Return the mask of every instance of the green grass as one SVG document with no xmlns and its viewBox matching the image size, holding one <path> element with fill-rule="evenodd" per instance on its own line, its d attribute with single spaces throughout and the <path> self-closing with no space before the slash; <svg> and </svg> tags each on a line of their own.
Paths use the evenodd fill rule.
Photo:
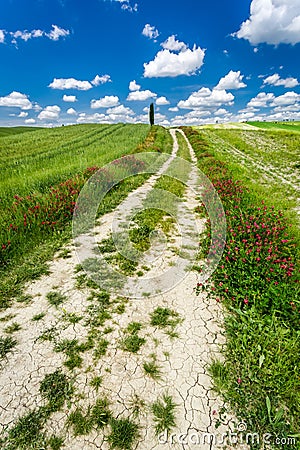
<svg viewBox="0 0 300 450">
<path fill-rule="evenodd" d="M 146 138 L 148 130 L 148 125 L 125 125 L 121 124 L 111 125 L 87 124 L 83 125 L 75 125 L 51 129 L 41 129 L 33 133 L 25 133 L 20 136 L 11 136 L 1 140 L 1 145 L 4 151 L 1 153 L 0 166 L 4 173 L 0 183 L 0 188 L 3 198 L 17 194 L 22 196 L 27 195 L 37 190 L 44 192 L 46 188 L 66 179 L 90 166 L 105 164 L 129 151 L 129 153 Z"/>
<path fill-rule="evenodd" d="M 112 415 L 110 410 L 109 409 L 109 401 L 105 398 L 101 399 L 98 399 L 93 407 L 91 411 L 91 419 L 94 425 L 99 429 L 100 429 L 106 426 L 110 422 Z"/>
<path fill-rule="evenodd" d="M 88 434 L 94 427 L 98 429 L 103 428 L 109 424 L 112 416 L 111 412 L 109 409 L 109 401 L 105 398 L 97 399 L 97 400 L 94 406 L 88 408 L 86 413 L 83 412 L 81 408 L 77 408 L 69 414 L 67 422 L 69 426 L 71 426 L 75 437 Z"/>
<path fill-rule="evenodd" d="M 19 126 L 21 127 L 0 127 L 0 138 L 6 137 L 6 136 L 10 137 L 10 136 L 24 133 L 29 132 L 37 131 L 43 129 L 40 127 L 23 127 Z"/>
<path fill-rule="evenodd" d="M 42 312 L 41 313 L 34 315 L 31 320 L 34 321 L 38 321 L 44 318 L 46 314 L 47 313 Z"/>
<path fill-rule="evenodd" d="M 176 136 L 179 146 L 179 147 L 177 155 L 179 157 L 185 159 L 190 162 L 191 162 L 191 157 L 187 142 L 186 141 L 182 134 L 178 132 L 176 132 Z"/>
<path fill-rule="evenodd" d="M 145 344 L 146 340 L 145 338 L 140 338 L 142 337 L 138 336 L 138 332 L 142 329 L 142 324 L 138 322 L 130 322 L 124 332 L 124 336 L 120 343 L 121 347 L 124 351 L 127 351 L 132 353 L 136 353 L 140 350 L 141 346 Z"/>
<path fill-rule="evenodd" d="M 16 317 L 16 314 L 6 314 L 6 315 L 0 318 L 0 322 L 7 322 L 12 319 Z"/>
<path fill-rule="evenodd" d="M 78 408 L 76 410 L 72 411 L 68 417 L 68 425 L 72 427 L 72 430 L 75 437 L 83 435 L 90 433 L 93 427 L 93 423 L 89 414 L 85 416 L 82 411 Z"/>
<path fill-rule="evenodd" d="M 60 450 L 62 447 L 64 442 L 64 438 L 58 436 L 52 435 L 48 440 L 48 444 L 51 450 Z"/>
<path fill-rule="evenodd" d="M 141 412 L 145 409 L 146 403 L 145 401 L 136 394 L 135 395 L 134 393 L 129 402 L 129 408 L 131 412 L 131 415 L 134 416 L 138 417 Z"/>
<path fill-rule="evenodd" d="M 175 410 L 177 405 L 173 401 L 172 397 L 167 394 L 163 394 L 162 398 L 155 401 L 151 406 L 152 413 L 154 417 L 155 427 L 155 431 L 156 435 L 158 435 L 166 430 L 168 434 L 176 425 Z"/>
<path fill-rule="evenodd" d="M 253 126 L 264 129 L 271 129 L 271 130 L 275 129 L 279 129 L 299 132 L 300 130 L 300 122 L 246 122 L 249 124 Z"/>
<path fill-rule="evenodd" d="M 130 323 L 129 323 L 125 331 L 127 333 L 132 335 L 138 333 L 142 328 L 142 324 L 138 322 L 132 322 Z"/>
<path fill-rule="evenodd" d="M 145 344 L 146 341 L 145 338 L 142 338 L 135 334 L 134 335 L 126 336 L 123 339 L 121 343 L 121 348 L 127 352 L 136 353 L 140 350 L 141 346 Z"/>
<path fill-rule="evenodd" d="M 93 355 L 95 359 L 98 359 L 106 354 L 108 345 L 109 345 L 109 341 L 103 338 L 101 338 L 97 343 L 94 350 Z"/>
<path fill-rule="evenodd" d="M 94 327 L 99 327 L 104 325 L 106 320 L 108 320 L 111 318 L 111 314 L 103 304 L 100 304 L 94 303 L 90 305 L 89 305 L 87 309 L 88 314 L 86 319 L 85 324 L 93 328 Z"/>
<path fill-rule="evenodd" d="M 50 305 L 57 307 L 61 304 L 64 303 L 67 299 L 67 297 L 59 292 L 57 291 L 49 291 L 51 292 L 47 293 L 46 298 L 48 301 Z"/>
<path fill-rule="evenodd" d="M 174 328 L 177 324 L 181 322 L 181 320 L 178 313 L 168 308 L 157 307 L 150 315 L 151 320 L 150 322 L 152 326 L 156 326 L 160 328 L 164 328 L 169 327 Z"/>
<path fill-rule="evenodd" d="M 59 352 L 63 352 L 66 354 L 67 358 L 64 364 L 70 371 L 77 367 L 81 367 L 83 359 L 80 355 L 80 353 L 84 352 L 91 349 L 94 345 L 93 340 L 88 340 L 84 343 L 79 344 L 78 339 L 63 339 L 63 340 L 55 344 L 54 351 Z"/>
<path fill-rule="evenodd" d="M 145 374 L 151 377 L 152 379 L 157 380 L 161 378 L 161 373 L 160 368 L 157 364 L 155 359 L 153 357 L 152 359 L 143 363 L 143 367 Z"/>
<path fill-rule="evenodd" d="M 107 438 L 111 449 L 124 450 L 131 450 L 136 441 L 139 436 L 139 428 L 137 424 L 133 421 L 128 418 L 124 419 L 117 419 L 113 418 L 110 422 L 111 431 Z"/>
<path fill-rule="evenodd" d="M 100 387 L 101 386 L 103 381 L 103 377 L 101 376 L 96 376 L 94 377 L 93 377 L 90 383 L 90 385 L 94 388 L 95 388 L 96 391 L 98 391 Z"/>
<path fill-rule="evenodd" d="M 69 379 L 61 370 L 57 370 L 54 372 L 46 375 L 40 384 L 40 392 L 43 398 L 45 398 L 48 402 L 48 407 L 51 412 L 57 411 L 62 408 L 66 400 L 70 399 L 73 393 L 73 388 Z"/>
<path fill-rule="evenodd" d="M 83 316 L 80 316 L 73 312 L 74 313 L 69 313 L 65 311 L 63 311 L 63 315 L 62 318 L 63 320 L 72 324 L 75 324 L 80 322 L 83 318 Z"/>
<path fill-rule="evenodd" d="M 38 450 L 44 447 L 45 443 L 45 436 L 42 430 L 46 419 L 44 410 L 41 408 L 32 411 L 25 415 L 19 418 L 16 423 L 8 432 L 7 438 L 2 442 L 9 445 L 3 448 L 7 448 L 10 450 L 26 450 L 33 449 Z"/>
<path fill-rule="evenodd" d="M 171 210 L 176 214 L 178 199 L 182 197 L 185 190 L 185 186 L 183 182 L 187 179 L 186 167 L 179 161 L 175 159 L 175 162 L 171 163 L 166 173 L 160 177 L 153 188 L 161 191 L 151 191 L 143 203 L 145 209 L 135 215 L 133 222 L 135 223 L 129 231 L 130 238 L 136 249 L 143 252 L 150 248 L 150 234 L 156 230 L 160 229 L 167 234 L 173 229 L 173 225 L 174 219 L 166 212 Z M 159 209 L 150 206 L 154 204 L 159 205 Z M 168 193 L 173 194 L 171 197 Z"/>
<path fill-rule="evenodd" d="M 1 337 L 0 335 L 0 360 L 4 358 L 8 353 L 12 351 L 13 348 L 17 345 L 17 341 L 11 337 L 10 336 L 6 337 Z"/>
<path fill-rule="evenodd" d="M 7 334 L 12 334 L 17 331 L 18 331 L 22 328 L 21 325 L 16 322 L 13 322 L 13 323 L 5 328 L 4 331 Z"/>
</svg>

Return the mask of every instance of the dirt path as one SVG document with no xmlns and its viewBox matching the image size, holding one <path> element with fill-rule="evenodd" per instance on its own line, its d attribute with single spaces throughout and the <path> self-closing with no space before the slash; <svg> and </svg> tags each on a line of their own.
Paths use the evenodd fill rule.
<svg viewBox="0 0 300 450">
<path fill-rule="evenodd" d="M 0 336 L 8 336 L 7 328 L 17 323 L 19 327 L 11 335 L 18 342 L 0 363 L 0 432 L 4 439 L 3 448 L 30 448 L 14 446 L 24 431 L 18 418 L 27 417 L 33 411 L 40 413 L 50 397 L 55 399 L 55 383 L 51 385 L 48 397 L 41 394 L 41 384 L 47 375 L 58 371 L 72 381 L 72 390 L 62 389 L 60 407 L 54 405 L 40 421 L 33 431 L 25 436 L 27 445 L 37 443 L 32 448 L 52 448 L 44 442 L 51 436 L 63 438 L 63 448 L 71 450 L 110 449 L 107 436 L 112 434 L 111 426 L 100 427 L 90 421 L 91 427 L 87 426 L 88 418 L 93 416 L 97 399 L 108 399 L 112 416 L 118 420 L 128 418 L 139 426 L 139 438 L 132 447 L 141 450 L 164 449 L 207 449 L 222 448 L 222 445 L 207 443 L 211 438 L 205 432 L 221 440 L 221 434 L 233 431 L 233 421 L 228 419 L 217 429 L 215 423 L 224 405 L 212 391 L 208 368 L 223 341 L 221 328 L 222 312 L 219 303 L 213 303 L 203 294 L 197 297 L 194 291 L 197 281 L 197 273 L 189 271 L 180 283 L 155 295 L 145 294 L 143 298 L 127 298 L 112 294 L 109 299 L 87 279 L 83 272 L 76 273 L 78 247 L 72 243 L 65 248 L 65 259 L 57 255 L 50 265 L 50 274 L 30 284 L 25 291 L 33 297 L 28 304 L 16 304 L 1 314 Z M 140 188 L 130 195 L 116 211 L 105 215 L 95 229 L 96 240 L 101 243 L 110 236 L 116 215 L 123 214 L 136 199 L 144 199 L 175 156 L 178 148 L 175 130 L 170 130 L 174 140 L 173 152 L 167 164 Z M 148 256 L 149 273 L 156 274 L 173 265 L 180 248 L 180 232 L 175 228 L 164 244 L 164 250 L 161 254 L 160 241 L 153 241 L 154 250 Z M 156 437 L 151 405 L 165 394 L 169 395 L 176 405 L 174 412 L 176 425 L 172 430 L 173 438 Z M 199 201 L 191 187 L 197 181 L 192 169 L 183 203 L 178 206 L 183 228 L 187 232 L 192 223 L 184 217 L 187 210 L 193 212 Z M 152 319 L 158 307 L 170 312 L 164 326 L 153 323 Z M 187 255 L 180 256 L 189 263 L 195 247 L 186 245 Z M 156 366 L 157 377 L 145 370 L 145 362 Z M 199 234 L 206 223 L 194 216 Z M 196 160 L 193 150 L 189 145 L 193 166 L 196 171 Z M 130 344 L 139 343 L 135 352 L 129 351 Z M 75 428 L 79 421 L 86 423 L 86 428 Z M 155 254 L 155 244 L 159 251 Z"/>
</svg>

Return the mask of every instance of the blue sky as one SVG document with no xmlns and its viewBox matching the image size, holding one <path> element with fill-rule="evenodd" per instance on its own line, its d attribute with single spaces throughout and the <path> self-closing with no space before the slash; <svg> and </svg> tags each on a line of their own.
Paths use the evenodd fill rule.
<svg viewBox="0 0 300 450">
<path fill-rule="evenodd" d="M 265 120 L 300 119 L 299 59 L 300 55 L 300 0 L 214 0 L 210 1 L 180 0 L 87 0 L 7 0 L 2 2 L 0 20 L 0 126 L 30 125 L 41 126 L 57 126 L 63 124 L 94 122 L 104 123 L 123 122 L 148 122 L 148 109 L 151 102 L 155 102 L 156 122 L 166 125 L 195 124 L 250 120 Z"/>
</svg>

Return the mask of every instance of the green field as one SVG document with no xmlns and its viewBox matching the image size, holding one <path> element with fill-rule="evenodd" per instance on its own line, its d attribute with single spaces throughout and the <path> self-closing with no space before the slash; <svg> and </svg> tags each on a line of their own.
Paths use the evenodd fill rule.
<svg viewBox="0 0 300 450">
<path fill-rule="evenodd" d="M 9 136 L 13 135 L 18 134 L 35 131 L 42 129 L 38 127 L 25 127 L 19 126 L 21 127 L 0 127 L 0 137 Z"/>
<path fill-rule="evenodd" d="M 125 125 L 121 124 L 111 125 L 79 125 L 49 129 L 43 129 L 30 133 L 19 134 L 0 138 L 0 168 L 1 172 L 0 189 L 2 201 L 16 194 L 21 195 L 26 195 L 35 191 L 43 192 L 53 185 L 68 178 L 90 166 L 97 165 L 101 166 L 118 157 L 132 152 L 145 138 L 149 129 L 147 125 Z"/>
<path fill-rule="evenodd" d="M 78 194 L 90 175 L 100 167 L 125 155 L 146 151 L 171 151 L 171 138 L 168 132 L 160 127 L 154 127 L 150 130 L 148 125 L 128 125 L 123 124 L 109 125 L 88 124 L 40 130 L 21 134 L 15 134 L 0 138 L 0 168 L 1 172 L 0 187 L 0 257 L 2 292 L 1 301 L 3 305 L 16 293 L 23 282 L 45 270 L 44 262 L 49 258 L 60 243 L 69 236 L 73 210 Z M 141 176 L 132 181 L 127 180 L 108 195 L 102 213 L 114 208 L 127 192 L 136 187 L 143 181 L 145 176 Z M 12 273 L 10 268 L 18 266 Z M 35 257 L 41 264 L 37 263 Z"/>
<path fill-rule="evenodd" d="M 291 122 L 253 122 L 249 121 L 251 122 L 246 122 L 250 125 L 255 126 L 259 128 L 266 129 L 279 129 L 283 130 L 299 132 L 300 130 L 300 123 L 299 121 Z"/>
</svg>

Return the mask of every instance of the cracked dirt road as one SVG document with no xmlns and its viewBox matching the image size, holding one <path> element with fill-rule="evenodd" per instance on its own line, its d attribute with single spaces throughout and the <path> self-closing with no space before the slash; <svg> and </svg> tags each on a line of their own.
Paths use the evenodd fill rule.
<svg viewBox="0 0 300 450">
<path fill-rule="evenodd" d="M 117 419 L 128 418 L 139 425 L 139 437 L 132 448 L 141 450 L 194 449 L 206 450 L 225 447 L 221 442 L 221 435 L 234 430 L 234 420 L 229 416 L 220 427 L 215 424 L 224 405 L 213 391 L 208 369 L 213 358 L 219 355 L 219 346 L 223 344 L 222 329 L 222 313 L 220 305 L 212 302 L 203 294 L 196 296 L 194 290 L 197 283 L 197 273 L 190 271 L 178 285 L 162 294 L 128 299 L 112 295 L 105 303 L 105 315 L 99 305 L 99 297 L 94 286 L 89 285 L 81 272 L 76 273 L 77 257 L 75 244 L 71 243 L 66 247 L 69 251 L 68 258 L 56 256 L 50 264 L 50 274 L 28 285 L 26 292 L 32 296 L 28 304 L 16 304 L 1 314 L 0 331 L 3 336 L 11 324 L 18 323 L 20 328 L 12 333 L 17 345 L 0 361 L 0 429 L 3 449 L 24 448 L 52 448 L 46 444 L 33 446 L 35 437 L 40 437 L 44 443 L 51 436 L 62 437 L 63 443 L 62 448 L 73 450 L 111 449 L 107 438 L 110 426 L 99 429 L 92 427 L 84 433 L 77 433 L 69 420 L 71 413 L 79 409 L 84 417 L 99 398 L 108 398 L 112 415 Z M 60 369 L 72 381 L 73 395 L 59 408 L 51 412 L 31 437 L 27 447 L 13 446 L 12 431 L 20 418 L 40 409 L 46 403 L 40 392 L 40 385 L 46 375 Z M 159 438 L 155 434 L 151 405 L 165 393 L 169 394 L 176 404 L 175 413 L 176 425 L 166 441 L 164 437 Z M 178 319 L 174 327 L 167 326 L 163 328 L 151 324 L 151 314 L 159 307 L 174 311 Z M 143 345 L 134 353 L 125 350 L 122 343 L 132 321 L 140 324 L 138 335 Z M 169 238 L 171 245 L 165 252 L 159 263 L 155 259 L 150 270 L 154 271 L 171 265 L 178 245 L 176 231 Z M 102 217 L 95 230 L 98 242 L 110 236 L 114 212 Z M 144 371 L 144 362 L 154 360 L 159 370 L 159 378 L 153 379 Z M 200 200 L 187 188 L 184 199 L 185 207 L 193 210 Z M 55 305 L 49 303 L 49 292 L 60 292 L 62 300 Z M 154 177 L 142 186 L 146 193 L 151 190 L 158 176 Z M 174 140 L 173 157 L 178 148 L 175 130 L 170 130 Z M 196 218 L 200 232 L 205 226 L 204 220 Z M 196 168 L 196 158 L 190 146 L 192 163 Z M 210 434 L 216 437 L 216 443 L 208 443 Z"/>
</svg>

